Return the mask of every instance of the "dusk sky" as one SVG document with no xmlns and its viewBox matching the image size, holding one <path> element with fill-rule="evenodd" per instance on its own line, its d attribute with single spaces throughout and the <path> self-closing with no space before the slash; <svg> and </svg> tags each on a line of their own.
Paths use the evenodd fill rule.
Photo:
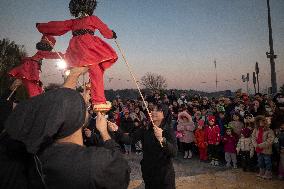
<svg viewBox="0 0 284 189">
<path fill-rule="evenodd" d="M 266 57 L 265 52 L 269 51 L 266 0 L 138 0 L 100 0 L 94 14 L 101 18 L 107 25 L 117 33 L 118 41 L 125 53 L 127 60 L 132 67 L 138 80 L 147 72 L 157 73 L 167 78 L 168 88 L 191 89 L 206 91 L 215 91 L 215 73 L 213 61 L 217 60 L 217 70 L 219 83 L 218 90 L 245 88 L 245 84 L 241 79 L 241 75 L 249 72 L 251 76 L 254 69 L 255 61 L 259 62 L 261 90 L 270 86 L 270 66 L 269 61 Z M 42 35 L 36 31 L 35 22 L 47 22 L 53 20 L 62 20 L 71 19 L 68 6 L 70 0 L 0 0 L 0 38 L 8 38 L 25 47 L 29 55 L 36 53 L 35 45 Z M 284 83 L 284 0 L 270 0 L 274 45 L 275 54 L 277 54 L 276 67 L 278 87 Z M 125 64 L 113 40 L 104 39 L 118 52 L 119 59 L 115 65 L 106 71 L 105 78 L 105 89 L 112 89 L 135 88 Z M 56 67 L 54 61 L 44 61 L 42 80 L 45 85 L 51 82 L 56 83 L 62 83 L 61 73 Z M 67 48 L 71 34 L 57 37 L 56 51 L 64 52 Z M 110 77 L 114 78 L 111 82 L 107 81 Z M 251 82 L 249 87 L 253 89 Z M 99 32 L 95 34 L 101 36 Z"/>
</svg>

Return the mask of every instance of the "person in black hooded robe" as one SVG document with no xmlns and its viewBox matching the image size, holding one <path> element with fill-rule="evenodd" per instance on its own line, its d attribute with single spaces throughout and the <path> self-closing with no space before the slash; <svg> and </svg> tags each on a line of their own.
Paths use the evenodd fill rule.
<svg viewBox="0 0 284 189">
<path fill-rule="evenodd" d="M 107 130 L 107 123 L 105 118 L 99 112 L 97 117 L 96 126 L 100 133 L 104 142 L 103 147 L 84 147 L 81 129 L 85 121 L 86 113 L 86 105 L 80 93 L 72 89 L 60 88 L 61 89 L 52 90 L 43 94 L 22 102 L 16 107 L 8 119 L 5 125 L 5 136 L 9 136 L 12 141 L 20 144 L 21 150 L 27 150 L 22 154 L 28 154 L 33 157 L 38 172 L 46 188 L 53 189 L 59 189 L 66 188 L 70 189 L 101 188 L 119 188 L 123 189 L 128 187 L 129 181 L 129 167 L 126 160 L 121 156 L 119 145 L 112 140 Z M 25 173 L 29 172 L 28 160 L 12 161 L 13 153 L 5 154 L 0 157 L 8 157 L 5 159 L 1 158 L 0 181 L 0 188 L 27 188 L 29 182 L 33 184 L 39 183 L 32 179 L 36 179 L 36 175 L 26 175 Z M 23 187 L 17 182 L 17 178 L 21 180 Z M 40 188 L 43 186 L 38 186 L 32 185 L 33 188 Z M 22 165 L 14 169 L 15 164 Z M 2 139 L 1 146 L 6 146 Z M 18 186 L 13 186 L 13 182 L 18 183 Z M 0 153 L 8 152 L 3 150 L 1 150 Z M 13 152 L 13 148 L 8 150 Z M 3 170 L 2 165 L 6 165 Z M 9 176 L 14 174 L 14 177 Z"/>
<path fill-rule="evenodd" d="M 142 144 L 143 154 L 143 158 L 140 163 L 141 163 L 141 167 L 142 175 L 145 185 L 145 189 L 175 189 L 175 174 L 173 165 L 172 158 L 176 156 L 177 152 L 177 146 L 176 139 L 173 128 L 171 125 L 171 113 L 166 105 L 159 104 L 154 106 L 153 111 L 151 111 L 151 115 L 155 126 L 151 124 L 147 127 L 141 128 L 137 130 L 133 133 L 126 135 L 113 123 L 109 123 L 109 129 L 113 131 L 116 139 L 124 143 L 129 144 L 134 144 L 141 139 Z"/>
</svg>

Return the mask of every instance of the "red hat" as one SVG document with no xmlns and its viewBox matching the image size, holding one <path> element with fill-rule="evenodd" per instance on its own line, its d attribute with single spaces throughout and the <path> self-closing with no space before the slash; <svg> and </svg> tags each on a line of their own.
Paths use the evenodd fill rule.
<svg viewBox="0 0 284 189">
<path fill-rule="evenodd" d="M 215 116 L 211 115 L 208 116 L 208 121 L 212 121 L 215 122 Z"/>
<path fill-rule="evenodd" d="M 52 46 L 54 46 L 56 42 L 56 40 L 53 36 L 47 35 L 43 35 L 41 39 L 41 41 L 46 42 Z"/>
</svg>

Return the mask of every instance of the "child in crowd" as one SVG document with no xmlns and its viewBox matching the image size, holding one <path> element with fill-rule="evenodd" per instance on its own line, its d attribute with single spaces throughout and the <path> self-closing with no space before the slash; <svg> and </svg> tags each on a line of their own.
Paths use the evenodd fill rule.
<svg viewBox="0 0 284 189">
<path fill-rule="evenodd" d="M 272 177 L 272 171 L 271 173 L 272 167 L 271 157 L 272 151 L 272 145 L 275 137 L 274 133 L 269 127 L 269 125 L 265 116 L 260 115 L 255 118 L 256 127 L 254 130 L 252 134 L 252 141 L 256 151 L 258 159 L 259 174 L 256 176 L 266 179 L 271 179 Z"/>
<path fill-rule="evenodd" d="M 245 128 L 249 128 L 252 134 L 252 132 L 255 126 L 255 121 L 254 117 L 250 112 L 246 111 L 244 115 L 244 126 Z"/>
<path fill-rule="evenodd" d="M 281 126 L 280 124 L 280 129 L 278 137 L 279 148 L 280 158 L 279 162 L 278 175 L 279 179 L 283 180 L 284 178 L 284 122 L 282 122 Z"/>
<path fill-rule="evenodd" d="M 196 144 L 198 148 L 199 152 L 200 161 L 207 161 L 208 157 L 207 152 L 207 142 L 205 140 L 205 133 L 204 122 L 203 120 L 199 120 L 198 123 L 197 130 L 196 128 L 195 134 Z"/>
<path fill-rule="evenodd" d="M 134 145 L 135 149 L 135 153 L 138 155 L 142 154 L 142 143 L 140 139 L 139 141 L 137 141 Z M 141 124 L 139 119 L 135 118 L 134 121 L 134 129 L 133 133 L 134 132 L 138 130 L 142 127 L 142 124 Z"/>
<path fill-rule="evenodd" d="M 224 136 L 225 132 L 225 125 L 229 124 L 228 123 L 227 119 L 226 118 L 225 110 L 223 108 L 223 110 L 218 112 L 217 123 L 220 129 L 220 132 L 221 136 Z"/>
<path fill-rule="evenodd" d="M 245 128 L 243 128 L 241 132 L 241 137 L 238 142 L 237 147 L 237 154 L 241 156 L 241 164 L 243 171 L 246 171 L 251 168 L 251 162 L 252 164 L 251 158 L 253 157 L 254 153 L 254 149 L 251 137 L 251 130 L 247 127 Z"/>
<path fill-rule="evenodd" d="M 188 158 L 188 159 L 192 158 L 192 151 L 193 141 L 195 140 L 193 131 L 195 130 L 195 126 L 191 116 L 185 111 L 178 113 L 178 120 L 177 131 L 181 132 L 182 134 L 182 135 L 179 139 L 182 145 L 184 152 L 184 158 Z"/>
<path fill-rule="evenodd" d="M 231 162 L 233 163 L 233 167 L 236 168 L 237 168 L 236 148 L 237 140 L 235 136 L 234 136 L 232 132 L 232 128 L 231 127 L 227 127 L 226 130 L 226 132 L 222 140 L 223 144 L 224 144 L 224 148 L 226 164 L 227 167 L 231 167 Z"/>
<path fill-rule="evenodd" d="M 127 135 L 131 134 L 134 130 L 135 129 L 134 122 L 130 116 L 129 108 L 125 107 L 123 109 L 123 116 L 121 118 L 120 123 L 120 127 L 123 133 Z M 129 144 L 124 144 L 124 149 L 126 154 L 129 155 L 131 154 L 131 145 Z"/>
<path fill-rule="evenodd" d="M 232 116 L 233 121 L 232 121 L 229 123 L 232 127 L 233 132 L 239 137 L 240 137 L 241 131 L 244 126 L 244 125 L 240 120 L 241 116 L 238 114 L 240 113 L 234 112 Z"/>
<path fill-rule="evenodd" d="M 221 138 L 220 137 L 220 131 L 219 126 L 215 124 L 215 116 L 210 115 L 209 117 L 208 115 L 208 121 L 209 125 L 208 126 L 205 130 L 205 135 L 206 141 L 208 145 L 208 154 L 211 160 L 211 165 L 215 165 L 218 166 L 219 164 L 219 146 Z"/>
<path fill-rule="evenodd" d="M 199 120 L 202 120 L 205 122 L 204 118 L 203 120 L 202 118 L 201 112 L 200 111 L 196 111 L 193 116 L 193 121 L 196 123 L 198 123 Z"/>
</svg>

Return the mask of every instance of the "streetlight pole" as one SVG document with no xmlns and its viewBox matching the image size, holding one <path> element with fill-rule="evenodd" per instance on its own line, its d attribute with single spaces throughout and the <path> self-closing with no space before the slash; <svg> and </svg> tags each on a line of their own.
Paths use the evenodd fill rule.
<svg viewBox="0 0 284 189">
<path fill-rule="evenodd" d="M 217 63 L 215 59 L 214 61 L 215 70 L 216 78 L 216 93 L 218 89 L 218 83 L 217 70 Z"/>
<path fill-rule="evenodd" d="M 253 73 L 253 82 L 255 94 L 256 94 L 256 75 L 254 71 Z"/>
<path fill-rule="evenodd" d="M 259 93 L 260 92 L 259 89 L 259 69 L 258 62 L 256 62 L 255 67 L 256 78 L 257 84 L 257 92 Z"/>
<path fill-rule="evenodd" d="M 277 91 L 276 73 L 275 68 L 275 63 L 274 59 L 278 58 L 276 57 L 278 56 L 274 54 L 273 44 L 272 31 L 271 21 L 270 10 L 270 0 L 267 0 L 268 16 L 268 20 L 269 36 L 269 40 L 270 52 L 266 52 L 267 58 L 271 59 L 270 60 L 271 70 L 271 79 L 272 93 L 276 93 Z"/>
</svg>

